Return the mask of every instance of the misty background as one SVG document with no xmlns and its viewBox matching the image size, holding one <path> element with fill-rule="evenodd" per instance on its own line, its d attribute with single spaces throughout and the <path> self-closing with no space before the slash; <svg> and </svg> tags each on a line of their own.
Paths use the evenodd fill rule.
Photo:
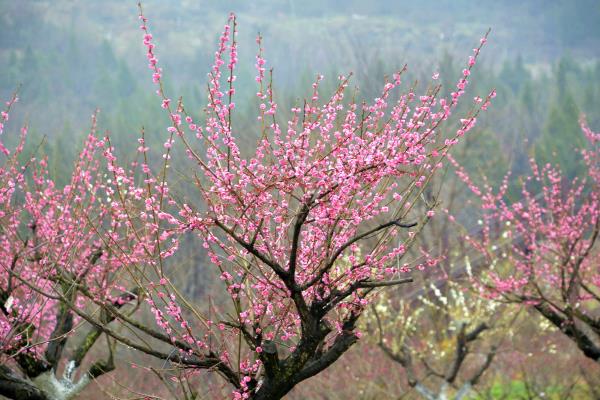
<svg viewBox="0 0 600 400">
<path fill-rule="evenodd" d="M 282 109 L 307 96 L 317 72 L 326 75 L 325 86 L 335 84 L 337 75 L 351 72 L 365 99 L 376 97 L 384 78 L 408 63 L 408 80 L 428 81 L 433 72 L 439 72 L 447 93 L 452 90 L 466 59 L 488 28 L 493 29 L 472 80 L 469 96 L 484 95 L 496 87 L 499 95 L 478 130 L 487 130 L 486 141 L 501 143 L 511 167 L 520 169 L 519 152 L 557 153 L 564 159 L 580 135 L 576 119 L 585 112 L 592 127 L 597 127 L 600 101 L 600 0 L 556 1 L 469 1 L 463 0 L 417 1 L 350 0 L 174 1 L 147 0 L 142 4 L 148 17 L 170 97 L 183 96 L 188 110 L 200 110 L 206 103 L 206 79 L 219 36 L 230 10 L 238 14 L 239 63 L 236 102 L 238 134 L 253 138 L 256 36 L 262 33 L 268 68 L 272 68 L 276 97 Z M 96 107 L 101 109 L 99 128 L 109 131 L 118 144 L 133 143 L 143 125 L 150 137 L 162 142 L 168 122 L 154 93 L 142 43 L 136 1 L 0 0 L 0 96 L 6 100 L 19 84 L 21 101 L 14 113 L 12 128 L 26 122 L 35 138 L 46 137 L 45 151 L 62 155 L 53 167 L 58 176 L 78 147 Z"/>
</svg>

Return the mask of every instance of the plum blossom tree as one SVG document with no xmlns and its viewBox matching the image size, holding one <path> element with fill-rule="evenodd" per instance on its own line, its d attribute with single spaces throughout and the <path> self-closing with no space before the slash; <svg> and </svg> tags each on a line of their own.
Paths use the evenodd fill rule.
<svg viewBox="0 0 600 400">
<path fill-rule="evenodd" d="M 481 202 L 483 229 L 481 235 L 467 238 L 471 244 L 483 254 L 490 269 L 480 283 L 482 290 L 495 298 L 524 306 L 536 311 L 573 341 L 587 358 L 600 362 L 600 316 L 598 307 L 600 300 L 600 260 L 597 246 L 600 227 L 600 134 L 592 132 L 582 118 L 581 127 L 590 145 L 580 153 L 587 168 L 587 177 L 573 179 L 571 183 L 566 182 L 559 168 L 548 164 L 540 167 L 531 159 L 531 174 L 523 178 L 521 194 L 522 199 L 516 202 L 508 200 L 506 180 L 497 194 L 488 183 L 482 188 L 474 184 L 464 169 L 457 165 L 458 174 Z"/>
<path fill-rule="evenodd" d="M 399 89 L 404 67 L 385 82 L 380 96 L 371 104 L 357 102 L 349 86 L 350 76 L 340 76 L 338 88 L 322 102 L 319 87 L 322 75 L 314 82 L 312 97 L 291 110 L 291 118 L 282 126 L 272 84 L 267 78 L 260 36 L 256 61 L 259 105 L 258 118 L 262 126 L 257 147 L 247 151 L 239 146 L 242 127 L 234 130 L 233 123 L 237 54 L 237 21 L 232 14 L 219 42 L 208 84 L 208 102 L 203 120 L 188 113 L 181 98 L 175 102 L 166 94 L 153 40 L 140 5 L 140 16 L 149 65 L 162 105 L 170 118 L 161 171 L 153 176 L 147 168 L 145 209 L 125 216 L 124 224 L 150 224 L 160 238 L 164 232 L 196 232 L 214 267 L 218 269 L 231 306 L 209 302 L 198 305 L 178 291 L 175 277 L 166 265 L 156 266 L 155 274 L 137 274 L 139 285 L 159 327 L 155 329 L 107 307 L 120 322 L 171 347 L 165 354 L 129 340 L 128 345 L 167 360 L 187 372 L 186 380 L 201 370 L 215 371 L 231 385 L 233 398 L 280 399 L 297 384 L 330 366 L 360 338 L 356 323 L 377 288 L 411 282 L 410 271 L 436 265 L 438 259 L 425 252 L 408 260 L 406 251 L 417 242 L 419 232 L 431 216 L 433 203 L 422 195 L 451 148 L 474 126 L 478 113 L 488 107 L 495 92 L 476 100 L 470 113 L 451 130 L 442 131 L 466 88 L 469 76 L 486 38 L 481 39 L 449 99 L 439 98 L 440 85 L 434 83 L 418 96 L 414 86 L 402 93 Z M 197 193 L 196 198 L 181 199 L 170 192 L 169 163 L 177 137 L 188 157 Z M 150 151 L 142 142 L 141 153 Z"/>
<path fill-rule="evenodd" d="M 36 159 L 34 155 L 26 156 L 24 151 L 27 129 L 23 127 L 20 143 L 12 150 L 0 141 L 3 160 L 0 170 L 0 395 L 13 399 L 65 400 L 75 398 L 93 379 L 115 369 L 113 354 L 116 344 L 113 338 L 101 339 L 104 327 L 114 321 L 114 316 L 104 309 L 126 309 L 129 315 L 137 309 L 139 291 L 133 286 L 127 289 L 126 268 L 135 264 L 151 262 L 154 253 L 143 247 L 156 243 L 155 235 L 151 233 L 149 242 L 147 232 L 122 225 L 111 204 L 115 191 L 101 164 L 111 153 L 109 142 L 96 138 L 95 114 L 92 129 L 76 162 L 68 185 L 60 189 L 49 176 L 45 159 Z M 103 347 L 106 342 L 106 357 L 87 362 L 91 349 Z M 2 129 L 8 119 L 10 109 L 17 100 L 16 94 L 7 104 L 7 109 L 2 114 Z M 94 314 L 94 319 L 89 318 L 85 313 Z M 140 193 L 132 193 L 132 199 Z"/>
</svg>

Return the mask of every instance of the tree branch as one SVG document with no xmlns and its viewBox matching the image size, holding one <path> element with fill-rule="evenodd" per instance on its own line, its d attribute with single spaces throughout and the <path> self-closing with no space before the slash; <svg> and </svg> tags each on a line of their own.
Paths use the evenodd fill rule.
<svg viewBox="0 0 600 400">
<path fill-rule="evenodd" d="M 56 370 L 61 358 L 62 353 L 68 339 L 67 335 L 73 328 L 73 314 L 67 305 L 61 302 L 58 306 L 58 310 L 56 318 L 56 325 L 49 339 L 49 343 L 45 352 L 45 357 L 53 370 Z M 62 296 L 68 297 L 70 302 L 74 302 L 76 294 L 74 287 L 63 281 L 61 284 Z"/>
<path fill-rule="evenodd" d="M 31 383 L 15 375 L 11 369 L 4 365 L 0 365 L 0 395 L 4 396 L 11 399 L 22 400 L 51 400 L 46 394 Z"/>
<path fill-rule="evenodd" d="M 467 325 L 463 323 L 456 338 L 456 343 L 455 358 L 446 375 L 445 379 L 448 383 L 453 384 L 468 353 L 468 344 L 476 339 L 481 333 L 489 328 L 486 323 L 481 323 L 470 332 L 466 332 Z"/>
<path fill-rule="evenodd" d="M 214 223 L 245 249 L 250 253 L 255 256 L 274 271 L 286 284 L 289 282 L 289 276 L 287 272 L 276 262 L 261 252 L 251 243 L 246 242 L 243 238 L 239 237 L 233 230 L 222 223 L 218 220 L 214 218 Z"/>
<path fill-rule="evenodd" d="M 302 227 L 307 218 L 310 211 L 309 205 L 306 202 L 302 207 L 299 213 L 296 218 L 294 226 L 293 234 L 292 243 L 290 251 L 290 257 L 288 273 L 291 280 L 295 282 L 295 278 L 294 280 L 298 253 L 298 249 Z"/>
<path fill-rule="evenodd" d="M 326 262 L 323 268 L 321 268 L 313 278 L 304 284 L 300 286 L 299 290 L 303 291 L 309 288 L 321 280 L 325 273 L 331 269 L 338 258 L 345 250 L 353 244 L 373 234 L 391 227 L 396 226 L 403 228 L 410 228 L 419 224 L 415 223 L 403 224 L 397 219 L 395 220 L 389 221 L 365 232 L 357 235 L 350 239 L 340 246 Z"/>
<path fill-rule="evenodd" d="M 586 356 L 597 362 L 600 362 L 600 346 L 598 346 L 587 336 L 588 335 L 572 323 L 566 318 L 562 316 L 555 311 L 548 305 L 544 303 L 539 303 L 533 307 L 544 316 L 548 320 L 576 343 L 579 348 L 584 354 Z"/>
</svg>

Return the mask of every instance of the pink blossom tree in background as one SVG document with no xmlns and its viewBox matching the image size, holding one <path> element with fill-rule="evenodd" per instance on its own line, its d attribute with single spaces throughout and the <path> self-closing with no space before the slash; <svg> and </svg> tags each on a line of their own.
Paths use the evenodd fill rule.
<svg viewBox="0 0 600 400">
<path fill-rule="evenodd" d="M 520 199 L 514 201 L 507 196 L 507 179 L 497 193 L 487 184 L 482 188 L 473 183 L 467 172 L 456 164 L 458 174 L 480 201 L 483 227 L 481 234 L 466 239 L 484 255 L 484 265 L 491 266 L 480 282 L 481 289 L 493 298 L 521 305 L 536 311 L 575 343 L 585 356 L 599 363 L 600 358 L 600 257 L 597 244 L 600 227 L 600 134 L 591 131 L 582 118 L 581 127 L 588 141 L 588 147 L 579 152 L 587 168 L 587 176 L 568 182 L 561 174 L 559 167 L 550 165 L 539 166 L 531 159 L 531 174 L 523 178 Z"/>
<path fill-rule="evenodd" d="M 65 400 L 77 397 L 92 380 L 114 369 L 115 337 L 101 336 L 116 316 L 106 310 L 122 310 L 129 315 L 139 308 L 138 289 L 131 282 L 127 269 L 154 262 L 154 244 L 159 242 L 153 233 L 122 224 L 113 203 L 118 190 L 106 173 L 113 168 L 104 168 L 104 158 L 112 159 L 109 142 L 97 138 L 95 114 L 92 128 L 75 163 L 69 183 L 62 188 L 57 187 L 49 175 L 46 161 L 24 153 L 27 129 L 23 127 L 20 143 L 12 150 L 1 139 L 0 192 L 0 395 L 13 399 Z M 2 113 L 0 135 L 9 116 L 9 111 L 17 100 L 16 94 Z M 139 191 L 134 191 L 121 200 L 126 204 L 137 201 L 142 197 Z M 106 355 L 99 357 L 96 349 L 100 349 Z M 108 165 L 115 168 L 114 160 Z"/>
</svg>

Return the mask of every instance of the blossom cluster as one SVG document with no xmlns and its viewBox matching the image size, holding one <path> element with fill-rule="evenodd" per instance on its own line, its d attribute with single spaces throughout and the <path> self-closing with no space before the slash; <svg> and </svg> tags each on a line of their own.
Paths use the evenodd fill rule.
<svg viewBox="0 0 600 400">
<path fill-rule="evenodd" d="M 91 310 L 99 305 L 121 306 L 133 297 L 129 295 L 135 287 L 131 272 L 132 268 L 156 265 L 157 246 L 167 240 L 168 234 L 157 239 L 154 221 L 147 224 L 132 224 L 128 214 L 148 197 L 134 182 L 134 169 L 126 170 L 118 165 L 108 138 L 99 138 L 96 134 L 96 114 L 93 114 L 91 131 L 83 142 L 82 149 L 75 161 L 68 183 L 62 187 L 56 184 L 49 171 L 46 159 L 25 155 L 27 128 L 22 128 L 20 141 L 10 152 L 2 143 L 2 148 L 7 150 L 0 166 L 0 357 L 13 357 L 23 352 L 43 362 L 45 352 L 50 344 L 57 340 L 56 335 L 72 336 L 76 330 L 67 327 L 87 319 Z M 4 121 L 8 119 L 8 110 L 3 113 Z M 167 247 L 162 252 L 174 251 Z M 14 104 L 15 96 L 8 106 Z"/>
<path fill-rule="evenodd" d="M 493 297 L 500 297 L 534 306 L 552 305 L 553 309 L 567 314 L 574 309 L 580 319 L 594 318 L 600 281 L 598 262 L 597 238 L 600 230 L 600 157 L 599 134 L 592 131 L 582 118 L 581 128 L 588 141 L 587 148 L 580 150 L 588 175 L 584 178 L 574 178 L 570 184 L 557 165 L 538 165 L 534 159 L 530 160 L 531 173 L 523 178 L 519 201 L 510 201 L 508 194 L 508 177 L 504 181 L 497 192 L 490 184 L 480 187 L 473 183 L 468 173 L 454 161 L 458 174 L 480 201 L 482 216 L 480 234 L 471 236 L 466 239 L 484 255 L 485 259 L 492 267 L 481 283 L 482 291 Z"/>
<path fill-rule="evenodd" d="M 166 165 L 175 136 L 179 137 L 193 165 L 197 166 L 195 177 L 200 198 L 198 203 L 180 202 L 153 211 L 168 214 L 169 229 L 197 232 L 213 268 L 217 269 L 234 305 L 235 317 L 219 320 L 181 308 L 192 308 L 180 295 L 168 291 L 169 284 L 153 285 L 148 301 L 159 324 L 172 338 L 190 344 L 182 352 L 199 355 L 219 351 L 222 362 L 246 376 L 240 380 L 235 396 L 246 399 L 261 364 L 265 362 L 264 344 L 276 343 L 292 354 L 301 343 L 307 320 L 313 312 L 332 330 L 331 340 L 344 331 L 345 321 L 361 312 L 368 303 L 372 288 L 406 277 L 410 271 L 436 265 L 437 259 L 422 251 L 421 258 L 406 260 L 407 249 L 412 246 L 420 229 L 435 214 L 431 207 L 421 214 L 416 207 L 432 177 L 443 165 L 449 150 L 476 124 L 477 114 L 488 107 L 496 92 L 490 93 L 448 133 L 441 125 L 450 118 L 467 86 L 470 73 L 486 39 L 475 49 L 449 98 L 438 98 L 441 86 L 435 83 L 420 95 L 413 88 L 401 92 L 403 68 L 384 83 L 380 96 L 371 103 L 358 103 L 349 95 L 351 75 L 338 77 L 338 88 L 323 102 L 320 88 L 321 76 L 314 82 L 312 98 L 290 109 L 291 118 L 283 124 L 271 84 L 266 82 L 262 38 L 256 38 L 259 49 L 256 60 L 260 120 L 263 126 L 255 151 L 244 153 L 241 136 L 232 129 L 237 64 L 236 19 L 232 14 L 219 40 L 213 66 L 209 72 L 206 113 L 203 119 L 188 115 L 181 99 L 175 108 L 162 85 L 163 73 L 156 59 L 156 48 L 145 16 L 140 12 L 141 28 L 152 75 L 162 106 L 169 114 L 172 124 L 168 129 Z M 209 344 L 210 338 L 224 338 L 230 335 L 244 337 L 247 347 L 234 349 L 225 339 L 219 344 Z M 230 354 L 239 351 L 236 365 Z"/>
</svg>

